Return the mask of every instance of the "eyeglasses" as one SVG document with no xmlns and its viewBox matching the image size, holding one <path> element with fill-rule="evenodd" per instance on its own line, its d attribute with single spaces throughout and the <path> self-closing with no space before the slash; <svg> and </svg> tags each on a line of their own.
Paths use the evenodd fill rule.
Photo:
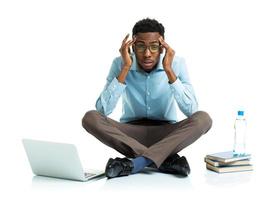
<svg viewBox="0 0 278 200">
<path fill-rule="evenodd" d="M 160 46 L 159 44 L 152 44 L 148 46 L 147 46 L 143 44 L 135 44 L 135 48 L 138 53 L 144 53 L 146 51 L 147 47 L 151 53 L 155 53 L 159 52 Z"/>
</svg>

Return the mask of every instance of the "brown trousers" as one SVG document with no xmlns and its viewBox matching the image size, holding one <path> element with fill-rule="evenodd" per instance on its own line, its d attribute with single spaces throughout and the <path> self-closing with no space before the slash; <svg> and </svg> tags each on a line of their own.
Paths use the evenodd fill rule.
<svg viewBox="0 0 278 200">
<path fill-rule="evenodd" d="M 103 143 L 119 152 L 127 157 L 132 158 L 139 156 L 143 156 L 150 159 L 159 167 L 164 160 L 170 155 L 175 154 L 194 142 L 209 130 L 212 125 L 212 121 L 210 117 L 206 112 L 198 111 L 188 118 L 174 124 L 171 124 L 165 121 L 161 121 L 145 119 L 138 120 L 126 123 L 121 123 L 109 118 L 106 116 L 94 110 L 93 110 L 86 113 L 82 120 L 82 124 L 85 129 Z"/>
</svg>

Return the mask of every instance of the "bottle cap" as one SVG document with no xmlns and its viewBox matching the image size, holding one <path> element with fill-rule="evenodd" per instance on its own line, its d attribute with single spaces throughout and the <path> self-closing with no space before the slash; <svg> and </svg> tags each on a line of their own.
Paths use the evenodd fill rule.
<svg viewBox="0 0 278 200">
<path fill-rule="evenodd" d="M 238 111 L 238 115 L 240 116 L 244 116 L 244 111 Z"/>
</svg>

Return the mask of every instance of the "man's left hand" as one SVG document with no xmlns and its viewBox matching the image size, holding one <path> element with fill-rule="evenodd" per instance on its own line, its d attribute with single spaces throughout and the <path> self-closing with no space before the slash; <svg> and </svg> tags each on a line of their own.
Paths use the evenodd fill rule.
<svg viewBox="0 0 278 200">
<path fill-rule="evenodd" d="M 172 69 L 172 63 L 174 58 L 175 52 L 164 40 L 161 36 L 159 39 L 159 40 L 162 46 L 162 48 L 164 48 L 166 52 L 165 51 L 165 55 L 163 59 L 163 67 L 166 73 L 169 80 L 169 83 L 174 83 L 177 78 L 173 70 Z"/>
<path fill-rule="evenodd" d="M 165 71 L 170 70 L 172 65 L 172 62 L 174 58 L 175 52 L 164 40 L 162 36 L 161 38 L 160 36 L 159 41 L 164 49 L 166 50 L 165 55 L 163 59 L 163 66 Z"/>
</svg>

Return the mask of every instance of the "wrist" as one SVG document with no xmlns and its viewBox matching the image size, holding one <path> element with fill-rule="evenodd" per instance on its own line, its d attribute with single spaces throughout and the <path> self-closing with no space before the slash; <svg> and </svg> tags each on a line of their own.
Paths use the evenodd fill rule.
<svg viewBox="0 0 278 200">
<path fill-rule="evenodd" d="M 164 66 L 164 70 L 166 73 L 170 73 L 173 72 L 173 71 L 171 67 L 172 66 Z"/>
<path fill-rule="evenodd" d="M 168 78 L 169 82 L 170 83 L 171 83 L 175 82 L 177 78 L 174 72 L 171 67 L 169 68 L 166 69 L 166 67 L 164 70 Z"/>
<path fill-rule="evenodd" d="M 130 69 L 130 66 L 126 65 L 125 64 L 122 68 L 120 73 L 118 77 L 117 76 L 118 81 L 124 84 L 126 77 Z"/>
<path fill-rule="evenodd" d="M 126 70 L 129 71 L 131 67 L 131 65 L 123 65 L 122 70 Z"/>
</svg>

